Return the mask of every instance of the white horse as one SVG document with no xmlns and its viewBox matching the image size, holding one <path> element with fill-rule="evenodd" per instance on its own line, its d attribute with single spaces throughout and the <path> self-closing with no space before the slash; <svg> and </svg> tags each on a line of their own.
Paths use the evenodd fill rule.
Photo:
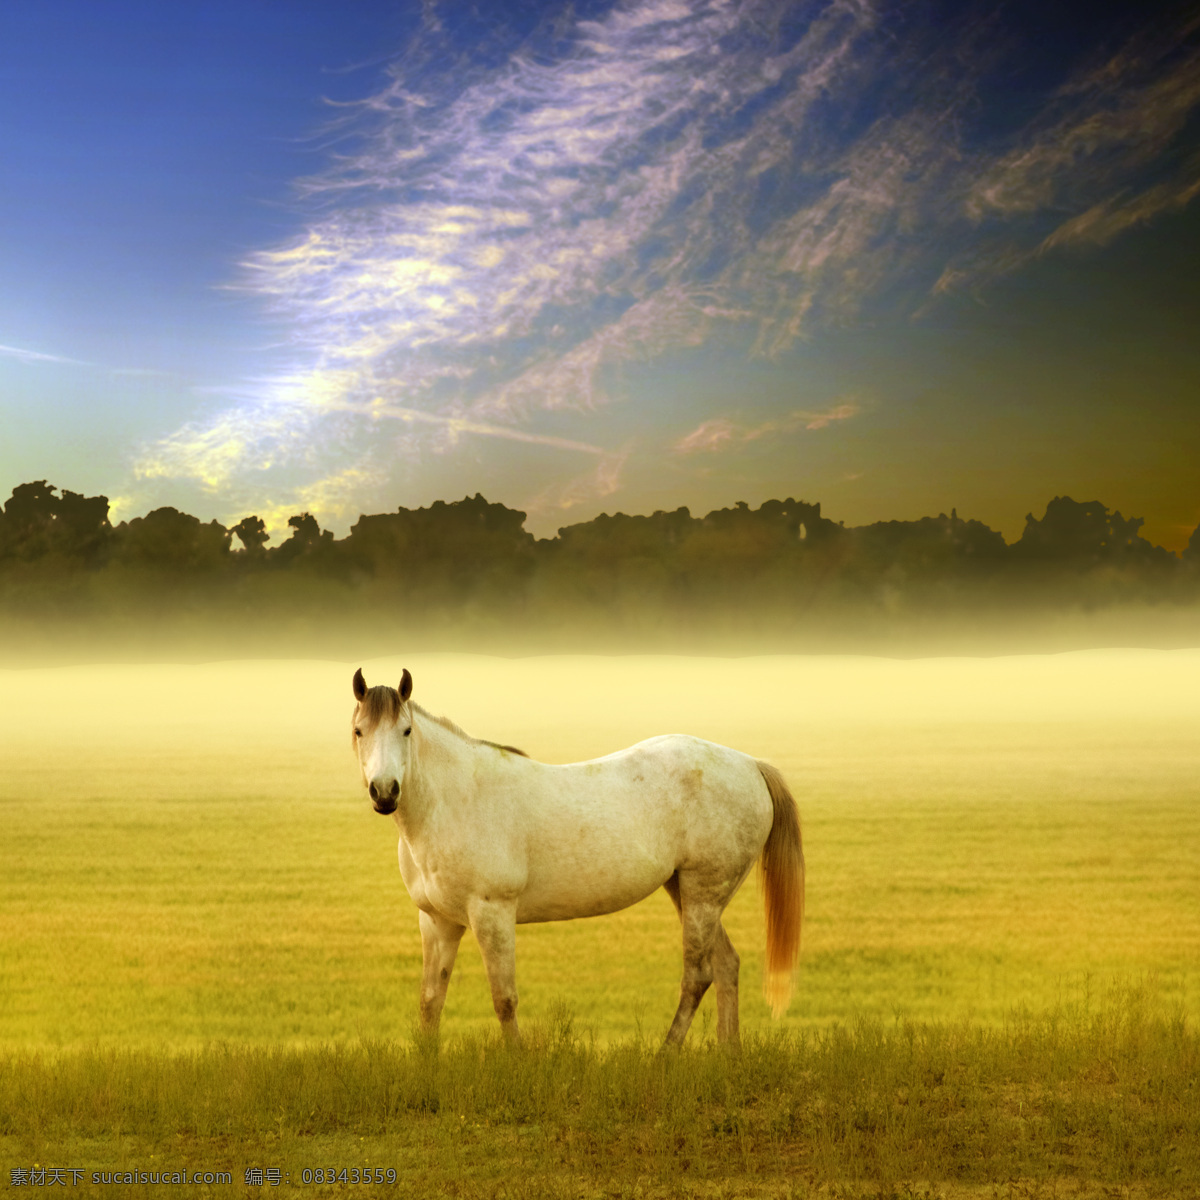
<svg viewBox="0 0 1200 1200">
<path fill-rule="evenodd" d="M 597 915 L 629 907 L 664 886 L 679 913 L 683 934 L 683 974 L 680 1000 L 666 1043 L 681 1043 L 708 985 L 716 984 L 718 1040 L 738 1040 L 738 956 L 721 922 L 723 911 L 758 859 L 764 883 L 767 945 L 764 992 L 777 1017 L 788 1005 L 803 916 L 804 866 L 798 810 L 778 770 L 732 749 L 686 735 L 661 735 L 600 759 L 567 765 L 541 764 L 513 748 L 472 738 L 447 719 L 433 716 L 412 701 L 412 675 L 405 668 L 399 688 L 367 687 L 360 669 L 354 674 L 353 740 L 365 785 L 378 813 L 393 815 L 400 833 L 398 862 L 405 885 L 418 909 L 424 959 L 419 1021 L 425 1030 L 436 1031 L 460 940 L 469 926 L 478 940 L 501 1028 L 516 1039 L 515 925 Z"/>
</svg>

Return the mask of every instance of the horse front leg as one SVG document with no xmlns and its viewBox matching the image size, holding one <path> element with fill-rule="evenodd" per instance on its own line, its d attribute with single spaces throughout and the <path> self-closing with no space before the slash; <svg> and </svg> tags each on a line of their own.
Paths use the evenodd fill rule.
<svg viewBox="0 0 1200 1200">
<path fill-rule="evenodd" d="M 478 899 L 469 904 L 468 913 L 471 927 L 479 945 L 490 985 L 494 1008 L 504 1033 L 510 1042 L 519 1043 L 520 1039 L 517 1017 L 517 992 L 515 978 L 515 903 Z"/>
<path fill-rule="evenodd" d="M 466 928 L 439 916 L 421 910 L 419 914 L 419 923 L 422 940 L 423 960 L 423 972 L 420 999 L 420 1027 L 423 1032 L 433 1034 L 437 1031 L 459 945 Z"/>
</svg>

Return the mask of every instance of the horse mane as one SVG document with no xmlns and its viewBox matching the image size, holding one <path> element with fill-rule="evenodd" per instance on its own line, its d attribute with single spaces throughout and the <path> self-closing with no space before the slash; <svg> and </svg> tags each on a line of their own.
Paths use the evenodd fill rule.
<svg viewBox="0 0 1200 1200">
<path fill-rule="evenodd" d="M 378 685 L 368 689 L 360 704 L 361 714 L 369 721 L 374 722 L 382 719 L 395 720 L 401 712 L 402 704 L 398 691 L 389 685 Z M 523 757 L 529 757 L 527 753 L 513 746 L 497 743 L 489 740 L 474 738 L 449 718 L 432 713 L 410 700 L 410 707 L 423 717 L 439 725 L 456 736 L 471 744 L 485 745 Z"/>
<path fill-rule="evenodd" d="M 414 702 L 410 702 L 412 708 L 422 716 L 441 726 L 453 734 L 469 743 L 485 745 L 524 757 L 529 757 L 526 752 L 510 745 L 504 745 L 484 739 L 474 738 L 448 717 L 434 714 Z M 398 703 L 400 697 L 390 688 L 396 696 Z"/>
</svg>

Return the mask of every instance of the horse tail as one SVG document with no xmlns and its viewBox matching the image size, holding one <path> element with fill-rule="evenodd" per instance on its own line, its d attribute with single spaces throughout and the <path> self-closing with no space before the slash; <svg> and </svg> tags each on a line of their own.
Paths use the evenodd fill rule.
<svg viewBox="0 0 1200 1200">
<path fill-rule="evenodd" d="M 760 858 L 760 877 L 763 885 L 767 944 L 764 977 L 764 995 L 775 1017 L 782 1016 L 791 998 L 793 970 L 799 953 L 805 894 L 805 868 L 799 815 L 795 801 L 778 769 L 760 760 L 757 764 L 765 781 L 772 801 L 773 821 Z"/>
</svg>

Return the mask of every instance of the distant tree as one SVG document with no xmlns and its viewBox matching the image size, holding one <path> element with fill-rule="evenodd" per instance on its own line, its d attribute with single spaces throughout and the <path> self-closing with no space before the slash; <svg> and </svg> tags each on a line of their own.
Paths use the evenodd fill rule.
<svg viewBox="0 0 1200 1200">
<path fill-rule="evenodd" d="M 650 516 L 603 513 L 591 521 L 559 528 L 558 538 L 537 543 L 538 589 L 555 607 L 579 605 L 609 610 L 615 604 L 634 605 L 663 604 L 678 585 L 678 552 L 698 524 L 684 506 L 672 512 L 656 511 Z"/>
<path fill-rule="evenodd" d="M 0 557 L 6 555 L 28 561 L 64 556 L 75 559 L 92 561 L 97 558 L 111 531 L 108 515 L 109 501 L 105 496 L 88 497 L 68 490 L 56 497 L 57 488 L 43 480 L 16 486 L 0 517 Z"/>
<path fill-rule="evenodd" d="M 790 497 L 786 501 L 767 500 L 756 511 L 743 501 L 738 501 L 733 507 L 710 512 L 700 523 L 703 528 L 742 540 L 748 537 L 758 544 L 788 544 L 796 542 L 818 541 L 836 534 L 839 526 L 821 516 L 821 505 L 798 501 Z"/>
<path fill-rule="evenodd" d="M 1088 609 L 1132 602 L 1140 603 L 1186 598 L 1187 588 L 1177 556 L 1139 536 L 1143 518 L 1126 518 L 1097 501 L 1079 503 L 1066 496 L 1052 499 L 1041 522 L 1029 514 L 1022 537 L 1010 550 L 1014 568 L 1011 579 L 1021 587 L 1023 601 L 1040 605 L 1080 605 Z"/>
<path fill-rule="evenodd" d="M 1028 513 L 1022 537 L 1012 550 L 1018 559 L 1049 561 L 1078 567 L 1098 564 L 1131 557 L 1156 558 L 1172 557 L 1169 553 L 1143 539 L 1139 531 L 1144 522 L 1143 518 L 1124 519 L 1119 511 L 1110 512 L 1100 501 L 1078 502 L 1066 496 L 1056 497 L 1048 503 L 1045 516 L 1039 521 Z"/>
<path fill-rule="evenodd" d="M 976 519 L 963 520 L 953 508 L 950 513 L 911 521 L 883 521 L 842 531 L 835 577 L 835 591 L 844 601 L 852 598 L 890 612 L 932 605 L 939 611 L 961 602 L 978 603 L 980 587 L 1004 572 L 1008 549 L 1002 535 Z"/>
<path fill-rule="evenodd" d="M 962 520 L 953 509 L 950 516 L 927 517 L 914 521 L 885 521 L 852 529 L 851 534 L 857 555 L 866 559 L 878 568 L 899 565 L 912 572 L 943 575 L 949 571 L 993 567 L 1003 562 L 1007 552 L 1007 546 L 1001 534 L 978 520 Z"/>
<path fill-rule="evenodd" d="M 672 512 L 658 511 L 648 516 L 604 513 L 590 521 L 560 528 L 557 539 L 563 557 L 598 565 L 607 565 L 618 559 L 643 556 L 662 560 L 672 555 L 694 530 L 697 524 L 685 506 Z"/>
<path fill-rule="evenodd" d="M 58 489 L 53 485 L 48 485 L 46 480 L 17 485 L 4 508 L 5 517 L 15 530 L 26 531 L 47 527 L 55 520 L 59 506 L 59 499 L 54 494 Z"/>
<path fill-rule="evenodd" d="M 64 489 L 61 494 L 57 518 L 58 525 L 76 551 L 91 548 L 100 542 L 112 529 L 108 516 L 109 499 L 102 495 L 90 497 Z"/>
<path fill-rule="evenodd" d="M 695 519 L 686 508 L 644 516 L 618 513 L 559 529 L 556 541 L 539 543 L 539 556 L 554 580 L 554 592 L 561 597 L 574 593 L 594 605 L 619 602 L 632 609 L 641 601 L 666 605 L 737 601 L 753 593 L 756 602 L 766 600 L 765 587 L 776 604 L 795 605 L 797 580 L 804 575 L 810 561 L 823 564 L 841 529 L 821 516 L 820 505 L 789 499 L 772 500 L 753 510 L 744 501 Z M 811 581 L 805 584 L 804 596 L 812 594 Z"/>
<path fill-rule="evenodd" d="M 181 572 L 187 574 L 214 571 L 227 564 L 232 533 L 214 520 L 205 524 L 195 517 L 168 506 L 153 510 L 144 517 L 121 523 L 114 532 L 115 557 L 122 565 L 150 569 L 164 575 Z"/>
<path fill-rule="evenodd" d="M 261 558 L 265 553 L 265 544 L 270 538 L 263 520 L 256 516 L 247 516 L 230 530 L 231 534 L 236 535 L 242 543 L 245 553 L 252 558 Z"/>
<path fill-rule="evenodd" d="M 277 563 L 287 565 L 302 559 L 312 559 L 317 558 L 324 561 L 334 541 L 332 531 L 322 531 L 316 519 L 310 514 L 306 512 L 289 518 L 288 525 L 293 531 L 289 539 L 271 551 L 271 556 Z"/>
<path fill-rule="evenodd" d="M 492 588 L 516 587 L 533 566 L 534 537 L 524 529 L 525 513 L 486 501 L 480 494 L 455 502 L 436 501 L 427 508 L 412 510 L 401 507 L 394 513 L 363 515 L 353 526 L 344 544 L 348 561 L 361 573 L 382 578 L 403 577 L 408 587 L 421 586 L 464 594 L 483 585 Z"/>
<path fill-rule="evenodd" d="M 820 507 L 789 499 L 785 501 L 768 501 L 755 510 L 742 500 L 730 507 L 712 511 L 694 524 L 678 553 L 678 570 L 685 589 L 694 596 L 741 602 L 754 595 L 769 574 L 788 594 L 809 552 L 828 536 L 827 524 L 820 516 Z"/>
</svg>

